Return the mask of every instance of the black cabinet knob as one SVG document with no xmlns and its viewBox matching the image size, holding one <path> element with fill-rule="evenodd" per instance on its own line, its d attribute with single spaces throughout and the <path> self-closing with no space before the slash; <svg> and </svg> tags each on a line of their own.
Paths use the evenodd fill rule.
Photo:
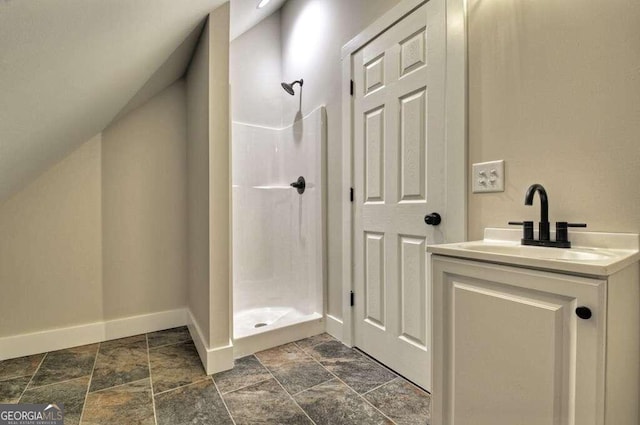
<svg viewBox="0 0 640 425">
<path fill-rule="evenodd" d="M 583 306 L 579 306 L 581 307 L 576 308 L 575 312 L 578 317 L 584 320 L 589 320 L 592 316 L 592 312 L 590 308 Z"/>
<path fill-rule="evenodd" d="M 434 212 L 425 216 L 424 220 L 427 225 L 429 225 L 436 226 L 440 224 L 442 220 L 440 215 L 438 213 Z"/>
</svg>

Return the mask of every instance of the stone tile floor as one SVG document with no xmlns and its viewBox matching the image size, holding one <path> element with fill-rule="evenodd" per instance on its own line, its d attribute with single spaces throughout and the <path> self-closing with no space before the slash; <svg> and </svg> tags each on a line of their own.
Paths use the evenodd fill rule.
<svg viewBox="0 0 640 425">
<path fill-rule="evenodd" d="M 343 345 L 327 334 L 320 335 L 260 352 L 237 360 L 233 370 L 207 377 L 186 327 L 163 331 L 0 362 L 0 403 L 63 403 L 65 407 L 65 425 L 145 424 L 157 425 L 204 424 L 331 424 L 429 424 L 430 398 L 428 394 L 357 351 Z"/>
</svg>

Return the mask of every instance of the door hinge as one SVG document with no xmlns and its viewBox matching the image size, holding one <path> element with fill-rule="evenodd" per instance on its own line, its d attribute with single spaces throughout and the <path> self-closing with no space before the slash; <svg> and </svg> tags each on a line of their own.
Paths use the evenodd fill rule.
<svg viewBox="0 0 640 425">
<path fill-rule="evenodd" d="M 351 291 L 350 294 L 350 306 L 354 306 L 355 302 L 355 295 L 353 291 Z"/>
<path fill-rule="evenodd" d="M 350 188 L 350 202 L 354 202 L 354 189 L 352 188 Z"/>
<path fill-rule="evenodd" d="M 353 96 L 354 94 L 354 81 L 352 80 L 350 80 L 350 95 Z"/>
</svg>

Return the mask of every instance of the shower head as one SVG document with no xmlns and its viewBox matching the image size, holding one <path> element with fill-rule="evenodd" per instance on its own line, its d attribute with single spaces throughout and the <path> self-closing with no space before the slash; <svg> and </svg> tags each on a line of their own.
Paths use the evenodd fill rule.
<svg viewBox="0 0 640 425">
<path fill-rule="evenodd" d="M 295 93 L 293 87 L 295 84 L 299 84 L 302 88 L 303 84 L 303 79 L 302 79 L 294 81 L 295 82 L 289 83 L 282 82 L 281 85 L 285 91 L 289 94 L 293 96 Z"/>
</svg>

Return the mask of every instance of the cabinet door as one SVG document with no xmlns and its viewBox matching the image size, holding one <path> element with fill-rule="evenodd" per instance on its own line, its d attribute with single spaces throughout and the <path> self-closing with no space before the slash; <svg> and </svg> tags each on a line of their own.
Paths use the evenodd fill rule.
<svg viewBox="0 0 640 425">
<path fill-rule="evenodd" d="M 605 289 L 605 281 L 434 256 L 434 342 L 433 425 L 600 425 L 603 421 Z M 594 315 L 588 320 L 578 318 L 574 312 L 577 306 L 588 306 Z"/>
</svg>

